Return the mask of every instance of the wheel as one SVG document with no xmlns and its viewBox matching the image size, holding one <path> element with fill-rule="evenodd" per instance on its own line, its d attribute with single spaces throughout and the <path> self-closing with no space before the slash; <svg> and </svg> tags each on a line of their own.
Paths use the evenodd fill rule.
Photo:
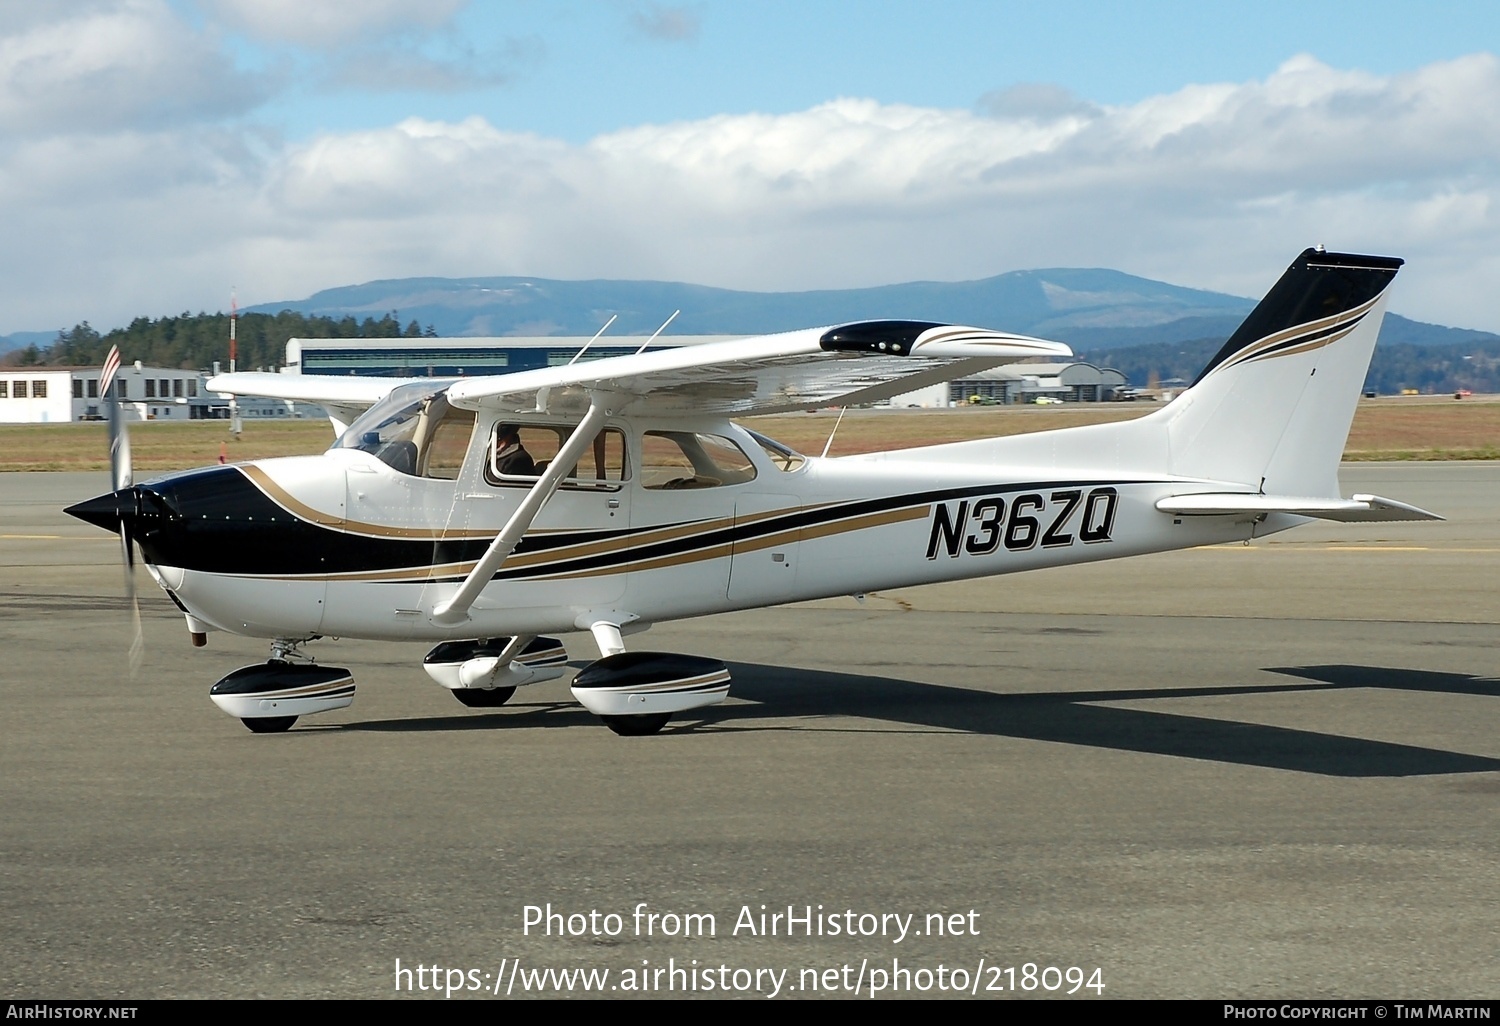
<svg viewBox="0 0 1500 1026">
<path fill-rule="evenodd" d="M 649 736 L 657 733 L 670 721 L 671 713 L 661 713 L 659 714 L 647 714 L 608 716 L 601 716 L 601 721 L 619 736 Z"/>
<path fill-rule="evenodd" d="M 249 730 L 256 733 L 274 733 L 287 731 L 297 720 L 298 716 L 281 716 L 277 717 L 265 717 L 243 718 L 242 721 Z"/>
<path fill-rule="evenodd" d="M 492 708 L 502 706 L 510 700 L 516 691 L 516 686 L 488 689 L 466 688 L 453 690 L 454 697 L 465 706 L 473 708 Z"/>
</svg>

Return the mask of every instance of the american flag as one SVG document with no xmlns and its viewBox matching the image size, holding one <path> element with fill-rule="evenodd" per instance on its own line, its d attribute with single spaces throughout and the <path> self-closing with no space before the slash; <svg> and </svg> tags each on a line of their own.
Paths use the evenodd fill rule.
<svg viewBox="0 0 1500 1026">
<path fill-rule="evenodd" d="M 110 395 L 109 390 L 121 365 L 121 360 L 117 345 L 112 345 L 102 367 L 99 393 L 101 397 Z"/>
</svg>

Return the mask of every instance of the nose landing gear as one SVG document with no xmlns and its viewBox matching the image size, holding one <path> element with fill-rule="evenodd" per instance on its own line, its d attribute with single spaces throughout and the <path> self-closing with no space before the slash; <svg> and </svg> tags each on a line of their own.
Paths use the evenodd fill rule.
<svg viewBox="0 0 1500 1026">
<path fill-rule="evenodd" d="M 287 731 L 300 716 L 348 707 L 352 704 L 356 688 L 350 671 L 345 668 L 291 662 L 303 640 L 278 639 L 273 643 L 271 658 L 265 663 L 243 667 L 232 672 L 213 685 L 209 695 L 216 705 L 227 714 L 240 718 L 247 728 L 256 733 L 274 733 Z"/>
</svg>

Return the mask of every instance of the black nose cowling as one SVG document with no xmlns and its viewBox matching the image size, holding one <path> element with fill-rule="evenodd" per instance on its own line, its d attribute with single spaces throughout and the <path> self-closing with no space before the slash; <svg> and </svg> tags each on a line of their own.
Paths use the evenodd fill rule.
<svg viewBox="0 0 1500 1026">
<path fill-rule="evenodd" d="M 122 520 L 139 516 L 140 498 L 136 486 L 91 498 L 65 508 L 64 512 L 86 522 L 116 533 L 120 533 Z"/>
<path fill-rule="evenodd" d="M 98 496 L 65 508 L 64 512 L 86 522 L 118 534 L 123 523 L 128 534 L 138 539 L 155 531 L 176 517 L 174 508 L 167 498 L 156 491 L 143 485 L 134 486 Z"/>
</svg>

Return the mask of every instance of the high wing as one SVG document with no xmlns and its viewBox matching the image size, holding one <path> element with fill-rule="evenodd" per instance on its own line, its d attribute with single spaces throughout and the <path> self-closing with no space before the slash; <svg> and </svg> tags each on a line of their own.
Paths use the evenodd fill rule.
<svg viewBox="0 0 1500 1026">
<path fill-rule="evenodd" d="M 237 372 L 213 376 L 206 383 L 207 390 L 217 394 L 247 397 L 263 397 L 318 404 L 325 408 L 337 432 L 345 430 L 352 421 L 396 387 L 416 381 L 431 381 L 427 378 L 408 378 L 286 374 L 258 372 Z"/>
<path fill-rule="evenodd" d="M 871 321 L 608 358 L 566 366 L 459 380 L 448 391 L 454 406 L 509 411 L 584 411 L 601 399 L 616 413 L 748 415 L 870 403 L 1012 362 L 1072 355 L 1065 344 L 978 328 L 918 321 Z"/>
</svg>

